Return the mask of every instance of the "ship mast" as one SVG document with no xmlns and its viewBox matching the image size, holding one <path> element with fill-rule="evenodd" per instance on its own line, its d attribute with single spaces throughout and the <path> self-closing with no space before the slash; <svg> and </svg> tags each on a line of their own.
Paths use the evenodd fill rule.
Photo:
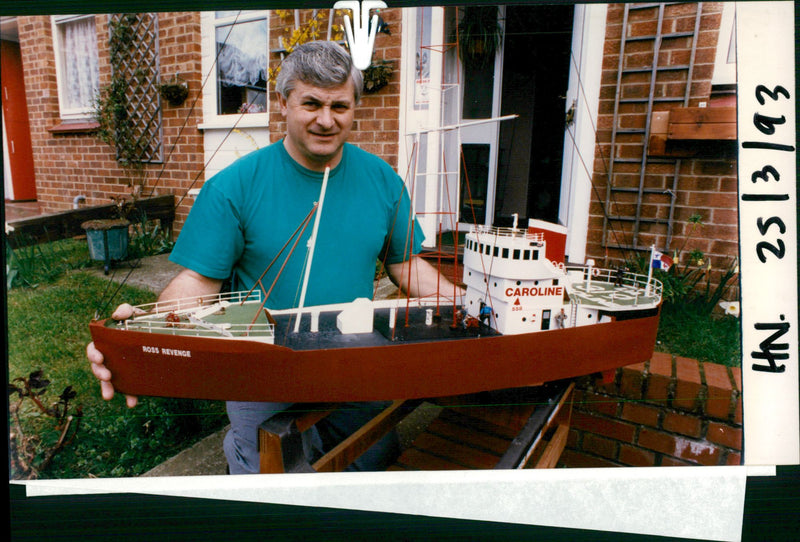
<svg viewBox="0 0 800 542">
<path fill-rule="evenodd" d="M 299 302 L 297 309 L 297 318 L 295 322 L 294 330 L 295 334 L 299 331 L 300 323 L 306 295 L 310 274 L 319 225 L 330 171 L 330 167 L 326 166 L 323 177 L 319 200 L 316 212 L 315 220 L 308 243 L 309 255 L 305 270 Z"/>
</svg>

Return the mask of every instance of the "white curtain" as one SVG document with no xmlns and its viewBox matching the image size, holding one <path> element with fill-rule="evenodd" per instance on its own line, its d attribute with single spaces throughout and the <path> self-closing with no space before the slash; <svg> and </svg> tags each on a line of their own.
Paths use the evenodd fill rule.
<svg viewBox="0 0 800 542">
<path fill-rule="evenodd" d="M 64 70 L 64 79 L 62 87 L 64 104 L 67 109 L 90 109 L 95 95 L 97 91 L 99 78 L 97 44 L 94 17 L 90 17 L 58 24 L 62 35 L 62 55 Z"/>
<path fill-rule="evenodd" d="M 259 20 L 250 22 L 236 24 L 231 31 L 230 25 L 218 27 L 216 33 L 217 47 L 221 49 L 218 60 L 219 72 L 219 81 L 230 85 L 241 86 L 255 85 L 260 81 L 267 81 L 267 36 L 266 21 Z"/>
</svg>

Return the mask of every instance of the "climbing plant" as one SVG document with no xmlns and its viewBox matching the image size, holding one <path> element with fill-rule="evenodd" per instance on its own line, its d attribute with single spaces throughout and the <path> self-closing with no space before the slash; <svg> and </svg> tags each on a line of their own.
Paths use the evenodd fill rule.
<svg viewBox="0 0 800 542">
<path fill-rule="evenodd" d="M 144 163 L 161 161 L 161 112 L 158 89 L 157 16 L 153 14 L 117 14 L 109 17 L 109 59 L 112 73 L 110 83 L 99 90 L 94 103 L 94 116 L 99 125 L 96 133 L 101 140 L 114 148 L 118 162 L 131 174 L 131 187 L 140 189 L 144 181 Z"/>
</svg>

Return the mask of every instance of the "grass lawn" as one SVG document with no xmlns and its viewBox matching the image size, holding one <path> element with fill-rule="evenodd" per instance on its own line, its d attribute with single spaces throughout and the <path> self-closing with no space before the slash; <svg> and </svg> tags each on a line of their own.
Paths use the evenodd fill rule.
<svg viewBox="0 0 800 542">
<path fill-rule="evenodd" d="M 76 394 L 70 405 L 80 406 L 83 413 L 76 439 L 55 456 L 50 466 L 38 475 L 42 478 L 63 478 L 135 476 L 143 473 L 226 423 L 224 404 L 220 402 L 151 398 L 141 398 L 137 408 L 128 409 L 120 394 L 108 403 L 101 398 L 97 381 L 91 372 L 84 353 L 90 338 L 87 324 L 94 315 L 100 301 L 116 289 L 116 285 L 110 288 L 108 281 L 85 272 L 72 271 L 51 283 L 41 284 L 35 288 L 13 288 L 7 292 L 9 382 L 41 369 L 51 383 L 42 399 L 45 404 L 54 403 L 65 388 L 70 385 Z M 27 400 L 23 418 L 23 433 L 40 437 L 45 448 L 57 439 L 53 419 L 42 415 Z M 155 293 L 124 286 L 116 296 L 109 311 L 120 302 L 142 303 L 154 301 Z M 14 402 L 17 395 L 8 398 Z"/>
<path fill-rule="evenodd" d="M 741 363 L 741 348 L 740 319 L 729 315 L 706 315 L 689 307 L 664 303 L 662 308 L 656 346 L 656 350 L 705 362 L 710 362 L 737 368 Z"/>
</svg>

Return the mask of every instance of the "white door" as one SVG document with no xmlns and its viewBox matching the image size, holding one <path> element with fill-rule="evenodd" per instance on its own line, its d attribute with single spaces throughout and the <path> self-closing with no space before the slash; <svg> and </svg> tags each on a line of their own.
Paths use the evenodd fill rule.
<svg viewBox="0 0 800 542">
<path fill-rule="evenodd" d="M 497 46 L 492 54 L 483 53 L 469 59 L 464 51 L 470 46 L 464 42 L 469 38 L 460 33 L 459 37 L 462 42 L 459 70 L 461 81 L 460 120 L 467 125 L 460 129 L 460 183 L 458 211 L 460 223 L 491 225 L 495 214 L 495 194 L 498 166 L 499 144 L 499 122 L 491 122 L 469 125 L 471 121 L 499 117 L 502 91 L 503 45 L 503 33 L 496 35 Z M 465 18 L 474 17 L 486 20 L 496 17 L 497 28 L 501 30 L 505 11 L 505 6 L 468 7 L 458 12 L 458 20 L 463 23 Z"/>
</svg>

